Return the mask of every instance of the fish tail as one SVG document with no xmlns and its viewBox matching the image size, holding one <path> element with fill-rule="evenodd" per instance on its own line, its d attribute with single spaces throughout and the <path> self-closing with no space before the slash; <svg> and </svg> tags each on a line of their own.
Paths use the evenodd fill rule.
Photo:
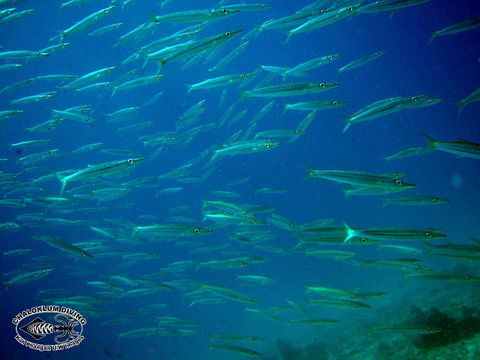
<svg viewBox="0 0 480 360">
<path fill-rule="evenodd" d="M 293 36 L 295 34 L 291 32 L 289 32 L 285 41 L 285 43 L 286 45 Z"/>
<path fill-rule="evenodd" d="M 243 99 L 247 98 L 249 97 L 248 92 L 249 91 L 243 90 L 241 93 L 242 100 Z"/>
<path fill-rule="evenodd" d="M 427 142 L 427 147 L 429 151 L 435 150 L 435 148 L 436 140 L 430 137 L 423 133 L 422 134 L 422 135 L 425 139 Z"/>
<path fill-rule="evenodd" d="M 304 165 L 306 166 L 308 171 L 309 171 L 308 175 L 303 178 L 302 180 L 306 180 L 317 177 L 315 175 L 315 171 L 318 170 L 308 165 Z"/>
<path fill-rule="evenodd" d="M 132 232 L 130 236 L 132 238 L 133 238 L 137 235 L 138 231 L 136 226 L 134 226 L 132 230 Z"/>
<path fill-rule="evenodd" d="M 163 65 L 167 62 L 164 60 L 159 60 L 158 63 L 157 72 L 156 74 L 158 75 L 162 69 Z"/>
<path fill-rule="evenodd" d="M 344 222 L 344 224 L 343 222 L 345 228 L 346 234 L 345 238 L 343 242 L 344 244 L 348 242 L 351 238 L 358 236 L 358 232 L 355 230 L 351 228 Z"/>
<path fill-rule="evenodd" d="M 156 16 L 152 13 L 149 14 L 149 15 L 151 22 L 151 23 L 158 24 L 160 21 L 157 20 Z"/>
<path fill-rule="evenodd" d="M 62 194 L 67 184 L 67 181 L 64 179 L 67 177 L 59 173 L 56 173 L 57 179 L 60 181 L 61 185 L 60 195 Z"/>
<path fill-rule="evenodd" d="M 428 257 L 432 257 L 434 254 L 434 250 L 432 245 L 431 244 L 427 244 L 428 246 L 428 248 L 426 250 L 426 254 Z"/>
<path fill-rule="evenodd" d="M 462 100 L 459 101 L 454 103 L 459 107 L 458 114 L 460 114 L 463 109 L 466 105 Z"/>
</svg>

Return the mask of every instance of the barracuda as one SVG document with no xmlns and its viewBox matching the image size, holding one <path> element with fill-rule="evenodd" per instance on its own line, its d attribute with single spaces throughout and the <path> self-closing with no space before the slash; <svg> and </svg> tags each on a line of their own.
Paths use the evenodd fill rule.
<svg viewBox="0 0 480 360">
<path fill-rule="evenodd" d="M 105 175 L 124 170 L 129 169 L 135 166 L 139 163 L 145 159 L 142 157 L 140 158 L 134 158 L 125 160 L 115 161 L 108 162 L 96 165 L 89 165 L 88 167 L 74 172 L 69 175 L 65 175 L 65 172 L 57 172 L 56 175 L 61 184 L 61 189 L 60 194 L 62 194 L 66 186 L 69 182 L 91 178 Z"/>
<path fill-rule="evenodd" d="M 313 94 L 321 92 L 337 87 L 339 83 L 311 82 L 303 82 L 299 83 L 290 83 L 278 85 L 272 85 L 242 92 L 242 97 L 268 97 L 266 98 L 278 97 L 295 96 L 300 95 Z"/>
</svg>

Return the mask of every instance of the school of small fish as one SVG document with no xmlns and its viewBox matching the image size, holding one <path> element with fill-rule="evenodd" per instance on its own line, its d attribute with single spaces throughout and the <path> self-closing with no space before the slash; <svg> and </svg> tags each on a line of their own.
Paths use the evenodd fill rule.
<svg viewBox="0 0 480 360">
<path fill-rule="evenodd" d="M 411 281 L 467 283 L 480 280 L 480 272 L 456 272 L 424 265 L 425 255 L 471 265 L 480 264 L 480 239 L 449 240 L 437 223 L 420 228 L 403 227 L 393 220 L 391 228 L 370 224 L 349 224 L 343 219 L 317 218 L 299 223 L 282 215 L 274 204 L 277 197 L 288 196 L 290 189 L 272 174 L 265 173 L 265 186 L 241 192 L 251 181 L 251 176 L 227 176 L 225 167 L 258 160 L 258 172 L 279 147 L 293 147 L 309 133 L 309 126 L 323 113 L 348 105 L 348 99 L 328 99 L 329 90 L 349 87 L 348 81 L 319 81 L 308 73 L 322 67 L 333 68 L 331 80 L 383 61 L 386 51 L 360 52 L 357 59 L 344 59 L 337 50 L 289 66 L 248 63 L 244 73 L 229 72 L 229 62 L 256 57 L 248 50 L 257 39 L 273 31 L 285 31 L 288 44 L 321 28 L 368 14 L 390 14 L 431 0 L 321 0 L 298 3 L 298 11 L 276 19 L 269 14 L 276 5 L 222 0 L 213 8 L 172 10 L 183 6 L 181 0 L 158 1 L 143 23 L 129 29 L 124 24 L 130 9 L 146 5 L 143 0 L 68 0 L 54 5 L 78 21 L 72 23 L 57 19 L 60 30 L 34 49 L 23 49 L 21 40 L 0 50 L 1 98 L 0 120 L 2 128 L 24 127 L 23 137 L 10 139 L 9 149 L 0 160 L 0 209 L 8 220 L 1 223 L 3 258 L 17 258 L 17 267 L 2 275 L 7 292 L 38 284 L 37 301 L 72 307 L 104 327 L 113 326 L 119 342 L 134 338 L 207 336 L 207 347 L 220 354 L 253 357 L 267 356 L 266 335 L 249 329 L 207 331 L 209 324 L 180 317 L 162 297 L 166 294 L 185 310 L 205 306 L 213 311 L 234 304 L 230 309 L 258 321 L 269 321 L 288 326 L 324 328 L 339 327 L 343 320 L 322 315 L 336 307 L 332 314 L 374 311 L 378 300 L 390 296 L 384 289 L 333 287 L 319 276 L 317 283 L 302 284 L 304 291 L 274 294 L 282 280 L 261 266 L 289 258 L 292 263 L 312 258 L 321 266 L 335 264 L 352 270 L 370 266 L 380 271 L 396 271 Z M 359 168 L 323 168 L 320 155 L 316 164 L 306 164 L 297 178 L 336 190 L 342 185 L 348 203 L 350 196 L 378 196 L 384 211 L 400 205 L 413 212 L 422 207 L 448 206 L 449 199 L 412 183 L 405 172 L 373 173 Z M 340 119 L 336 138 L 361 128 L 369 132 L 367 123 L 398 112 L 423 114 L 443 100 L 419 93 L 381 98 Z M 68 63 L 53 73 L 43 71 L 64 50 L 115 34 L 116 42 L 103 44 L 114 59 L 118 52 L 128 56 L 81 73 Z M 425 143 L 393 154 L 383 154 L 386 162 L 440 151 L 464 158 L 480 159 L 480 143 L 452 138 L 436 139 L 424 133 Z M 28 25 L 36 3 L 31 0 L 0 0 L 0 26 L 14 21 Z M 397 336 L 440 333 L 442 329 L 401 323 L 370 326 L 370 331 Z M 480 17 L 473 17 L 434 31 L 427 46 L 449 36 L 480 28 Z M 297 113 L 306 114 L 296 127 L 285 128 L 286 121 L 268 118 L 273 108 L 281 108 L 284 118 Z M 109 311 L 111 304 L 121 303 L 133 297 L 139 303 L 135 313 L 123 315 Z M 53 278 L 89 279 L 77 288 L 43 287 Z M 465 107 L 479 106 L 480 87 L 456 102 L 460 113 Z M 8 79 L 33 65 L 37 75 L 16 82 Z M 179 91 L 183 94 L 183 109 L 165 109 Z M 365 246 L 377 249 L 373 257 L 358 256 L 358 248 Z M 83 132 L 96 132 L 96 142 L 80 143 Z M 181 74 L 194 68 L 199 78 L 184 81 Z M 259 25 L 247 21 L 251 12 L 265 17 Z M 245 19 L 245 28 L 228 26 L 233 19 Z M 192 201 L 180 203 L 172 200 L 187 193 Z M 215 90 L 214 99 L 191 100 Z M 154 214 L 157 205 L 169 211 L 169 216 Z M 50 117 L 41 120 L 34 115 L 47 109 Z M 7 240 L 23 234 L 30 234 L 19 243 Z M 291 246 L 278 245 L 279 238 L 289 238 Z M 176 81 L 173 95 L 165 81 Z M 157 271 L 142 272 L 142 264 Z M 215 142 L 197 141 L 204 135 Z M 168 124 L 166 116 L 180 115 Z M 143 115 L 153 111 L 159 118 Z M 213 111 L 219 116 L 205 116 Z M 101 267 L 104 262 L 115 266 Z"/>
</svg>

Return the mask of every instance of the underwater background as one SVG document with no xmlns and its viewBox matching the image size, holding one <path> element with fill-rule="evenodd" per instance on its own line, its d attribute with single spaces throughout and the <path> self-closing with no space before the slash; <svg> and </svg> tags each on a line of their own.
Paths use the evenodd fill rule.
<svg viewBox="0 0 480 360">
<path fill-rule="evenodd" d="M 0 1 L 1 8 L 35 9 L 24 17 L 0 23 L 0 64 L 21 64 L 0 72 L 0 98 L 2 117 L 0 137 L 0 212 L 2 287 L 1 291 L 2 359 L 72 358 L 81 359 L 237 359 L 252 357 L 271 359 L 480 359 L 479 264 L 480 103 L 474 101 L 460 110 L 456 103 L 480 88 L 480 36 L 477 28 L 431 39 L 433 32 L 480 15 L 479 1 L 425 0 L 394 11 L 362 12 L 363 1 L 274 1 L 255 12 L 241 2 L 240 12 L 218 19 L 209 19 L 176 44 L 243 29 L 228 41 L 159 65 L 161 60 L 148 61 L 143 46 L 204 21 L 163 21 L 155 16 L 193 10 L 229 9 L 233 1 L 87 1 L 61 7 L 61 1 Z M 81 345 L 51 354 L 28 349 L 16 342 L 13 316 L 32 306 L 53 304 L 68 306 L 87 318 Z M 315 176 L 307 179 L 310 169 L 344 170 L 402 178 L 416 187 L 397 193 L 348 195 L 348 185 Z M 312 3 L 333 13 L 352 5 L 352 13 L 313 30 L 287 36 L 300 23 L 280 29 L 269 29 L 265 22 L 293 15 Z M 423 97 L 442 100 L 432 105 L 401 109 L 344 129 L 347 118 L 381 99 Z M 272 85 L 309 82 L 340 83 L 322 93 L 258 96 L 248 91 Z M 136 166 L 72 179 L 63 190 L 60 179 L 92 166 L 140 158 Z M 285 132 L 270 133 L 264 141 L 243 151 L 221 152 L 233 144 L 253 140 L 258 132 L 297 129 L 307 115 L 314 118 L 295 140 Z M 446 235 L 425 241 L 414 238 L 369 238 L 368 229 L 418 230 Z M 336 54 L 342 55 L 296 76 L 286 76 L 266 70 L 266 66 L 292 68 L 311 59 Z M 105 83 L 89 89 L 65 86 L 75 77 L 37 78 L 53 74 L 81 76 L 109 66 L 114 69 L 82 84 Z M 189 91 L 188 86 L 220 75 L 253 74 L 240 82 Z M 347 102 L 314 112 L 285 109 L 285 105 L 316 100 Z M 391 204 L 381 200 L 402 196 L 434 196 L 446 200 L 437 204 Z M 60 33 L 96 11 L 114 6 L 104 17 L 61 39 Z M 440 142 L 463 142 L 472 146 L 470 155 L 442 152 Z M 338 68 L 377 52 L 384 54 L 354 69 L 338 72 Z M 120 85 L 137 78 L 167 75 L 124 90 Z M 389 160 L 385 158 L 416 146 L 421 149 L 413 156 Z M 13 50 L 33 50 L 32 58 L 1 55 Z M 51 97 L 38 100 L 14 100 L 52 91 Z M 88 33 L 113 23 L 122 23 L 97 36 Z M 28 140 L 50 140 L 35 146 L 10 145 Z M 229 63 L 209 71 L 230 53 L 236 54 Z M 345 241 L 349 226 L 363 235 Z M 114 118 L 114 111 L 134 107 L 127 116 Z M 70 43 L 50 53 L 40 50 L 61 43 Z M 146 24 L 133 36 L 123 36 L 142 24 Z M 35 127 L 54 118 L 58 120 L 40 129 Z M 98 144 L 83 151 L 74 151 L 87 144 Z M 13 116 L 5 115 L 7 110 L 20 110 Z M 410 274 L 440 274 L 422 278 Z M 257 115 L 273 100 L 265 114 Z M 434 248 L 432 244 L 458 247 Z M 81 110 L 65 110 L 85 105 Z"/>
</svg>

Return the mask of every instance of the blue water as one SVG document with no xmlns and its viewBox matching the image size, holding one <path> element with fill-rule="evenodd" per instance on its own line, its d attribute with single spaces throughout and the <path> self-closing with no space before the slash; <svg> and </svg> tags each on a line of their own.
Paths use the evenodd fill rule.
<svg viewBox="0 0 480 360">
<path fill-rule="evenodd" d="M 1 257 L 3 282 L 19 273 L 53 267 L 54 271 L 43 279 L 1 288 L 2 359 L 72 358 L 79 359 L 233 359 L 246 357 L 234 352 L 209 348 L 210 336 L 224 333 L 255 335 L 266 340 L 238 345 L 258 351 L 269 359 L 288 359 L 279 352 L 279 339 L 300 350 L 314 343 L 335 359 L 350 358 L 348 354 L 377 344 L 377 339 L 367 333 L 370 326 L 407 322 L 411 307 L 426 310 L 433 307 L 454 313 L 458 307 L 475 305 L 475 283 L 405 280 L 403 272 L 381 268 L 360 266 L 354 262 L 308 257 L 301 253 L 273 254 L 230 238 L 240 228 L 202 220 L 202 200 L 222 200 L 241 205 L 272 205 L 275 213 L 299 224 L 326 218 L 355 227 L 441 228 L 448 237 L 438 243 L 473 243 L 470 237 L 478 238 L 480 205 L 478 160 L 436 151 L 420 156 L 386 162 L 384 158 L 407 148 L 426 145 L 423 133 L 441 141 L 480 141 L 479 103 L 466 106 L 460 114 L 455 103 L 479 88 L 479 30 L 436 38 L 429 46 L 430 32 L 480 14 L 478 1 L 434 1 L 388 13 L 360 14 L 310 32 L 299 34 L 286 43 L 286 31 L 266 30 L 250 40 L 247 49 L 221 70 L 207 71 L 243 41 L 239 38 L 266 21 L 290 15 L 309 3 L 305 1 L 270 1 L 272 7 L 260 12 L 247 12 L 211 23 L 197 34 L 197 38 L 241 28 L 245 31 L 222 48 L 220 53 L 206 63 L 201 59 L 183 70 L 181 61 L 166 63 L 160 73 L 168 76 L 152 85 L 111 95 L 111 89 L 78 93 L 74 90 L 62 90 L 59 82 L 39 81 L 0 96 L 1 110 L 18 109 L 25 112 L 1 123 L 0 144 L 1 172 L 18 175 L 13 184 L 1 184 L 3 199 L 21 199 L 25 207 L 0 206 L 0 221 L 19 224 L 17 230 L 1 230 L 1 251 L 23 248 L 32 249 L 27 255 Z M 275 104 L 254 130 L 295 129 L 308 112 L 283 111 L 284 104 L 312 100 L 343 100 L 349 103 L 336 109 L 318 111 L 306 132 L 293 144 L 282 138 L 280 146 L 270 151 L 226 157 L 214 165 L 212 173 L 201 182 L 183 182 L 182 178 L 202 178 L 212 152 L 191 167 L 192 173 L 178 178 L 156 178 L 197 158 L 207 148 L 216 149 L 238 131 L 247 131 L 251 118 L 271 99 L 247 98 L 237 104 L 232 116 L 246 109 L 248 114 L 237 122 L 198 133 L 187 145 L 169 145 L 157 153 L 158 147 L 145 147 L 139 137 L 162 131 L 175 131 L 175 122 L 186 110 L 205 98 L 205 111 L 195 126 L 219 121 L 229 106 L 240 100 L 240 90 L 252 89 L 269 74 L 261 71 L 251 83 L 228 87 L 224 104 L 218 105 L 223 88 L 187 92 L 187 86 L 215 76 L 258 71 L 260 65 L 292 67 L 313 57 L 342 53 L 338 60 L 310 71 L 308 77 L 288 78 L 287 82 L 309 81 L 340 82 L 338 87 L 319 94 L 275 99 Z M 214 7 L 214 2 L 172 0 L 163 9 L 158 1 L 136 0 L 121 9 L 120 3 L 107 17 L 83 31 L 64 38 L 71 45 L 45 58 L 15 61 L 23 66 L 0 74 L 0 88 L 39 75 L 58 74 L 82 75 L 111 65 L 119 68 L 99 81 L 112 81 L 135 68 L 141 76 L 155 73 L 157 67 L 138 61 L 122 66 L 121 62 L 143 45 L 193 24 L 160 24 L 141 41 L 114 46 L 120 36 L 150 19 L 149 15 Z M 40 353 L 17 344 L 11 319 L 24 309 L 76 296 L 95 297 L 95 306 L 73 307 L 88 319 L 81 345 L 55 354 Z M 60 183 L 55 179 L 37 184 L 31 182 L 40 176 L 130 157 L 93 151 L 72 155 L 79 146 L 103 141 L 103 148 L 123 149 L 143 154 L 146 160 L 130 171 L 92 180 L 95 185 L 79 194 L 89 197 L 90 191 L 148 177 L 147 186 L 133 186 L 125 196 L 109 201 L 88 200 L 64 206 L 65 213 L 29 202 L 59 195 Z M 0 23 L 1 50 L 38 50 L 50 45 L 49 39 L 91 13 L 109 5 L 109 1 L 87 1 L 83 5 L 61 8 L 58 1 L 24 1 L 14 5 L 20 10 L 34 8 L 34 13 L 13 22 Z M 319 178 L 304 181 L 308 165 L 320 169 L 343 169 L 378 173 L 407 172 L 405 179 L 418 187 L 398 195 L 435 195 L 450 199 L 449 203 L 436 206 L 382 206 L 381 196 L 344 196 L 343 185 Z M 109 281 L 110 275 L 121 275 L 140 282 L 119 292 L 143 287 L 142 279 L 168 283 L 182 278 L 234 290 L 258 299 L 260 305 L 228 301 L 220 304 L 192 305 L 185 289 L 161 289 L 149 295 L 126 297 L 103 295 L 87 281 Z M 302 311 L 289 309 L 275 320 L 253 315 L 247 308 L 266 312 L 270 308 L 289 305 L 289 300 L 305 309 L 305 286 L 320 286 L 364 292 L 381 291 L 390 294 L 367 301 L 371 309 L 354 310 L 325 307 L 308 307 L 310 317 L 340 319 L 339 325 L 313 326 L 288 324 L 288 320 L 307 317 Z M 434 106 L 403 111 L 354 125 L 343 134 L 344 120 L 363 107 L 383 98 L 425 94 L 443 100 Z M 132 225 L 176 224 L 167 217 L 179 215 L 193 219 L 185 224 L 214 230 L 208 235 L 161 240 L 131 236 Z M 117 336 L 130 330 L 157 326 L 159 316 L 170 316 L 203 323 L 194 334 L 182 336 L 172 333 L 133 338 Z M 91 104 L 94 123 L 88 124 L 67 120 L 46 133 L 28 134 L 23 129 L 51 119 L 51 110 Z M 191 268 L 172 274 L 161 269 L 173 262 L 188 260 L 198 262 L 244 256 L 265 257 L 267 262 L 234 269 Z M 420 242 L 405 242 L 424 251 L 421 265 L 440 271 L 480 276 L 478 264 L 425 255 L 427 248 Z M 92 241 L 105 247 L 89 249 L 94 260 L 79 258 L 34 239 L 35 234 L 55 236 L 69 244 Z M 294 233 L 279 229 L 267 221 L 272 215 L 258 212 L 257 218 L 267 223 L 261 227 L 277 236 L 260 244 L 290 250 L 299 243 Z M 354 251 L 358 259 L 382 259 L 412 257 L 371 246 L 321 246 L 317 248 Z M 24 169 L 18 159 L 31 153 L 59 148 L 55 156 L 32 165 L 45 167 L 35 171 Z M 123 123 L 107 123 L 107 114 L 131 106 L 141 106 L 139 118 Z M 235 280 L 236 275 L 263 275 L 277 280 L 269 286 L 247 286 Z M 337 73 L 339 67 L 377 51 L 386 51 L 377 59 L 349 72 Z M 11 100 L 48 91 L 58 91 L 53 98 L 33 104 L 11 105 Z M 15 153 L 8 144 L 33 139 L 52 139 L 49 144 Z M 88 32 L 105 25 L 122 21 L 121 28 L 99 37 L 87 37 Z M 158 254 L 158 258 L 128 263 L 121 255 L 144 252 Z M 120 133 L 116 128 L 144 121 L 152 121 L 152 127 Z M 45 217 L 84 221 L 75 225 L 50 225 Z M 210 194 L 217 189 L 238 192 L 238 198 L 223 198 Z M 161 310 L 146 314 L 137 313 L 141 306 L 166 304 Z M 287 189 L 281 194 L 255 194 L 255 190 L 265 187 Z M 91 180 L 71 182 L 62 196 L 71 199 L 76 194 L 68 191 Z M 114 238 L 102 237 L 87 225 L 110 229 Z M 198 254 L 193 249 L 224 244 L 226 248 Z M 49 288 L 64 292 L 63 296 L 43 296 L 38 292 Z M 156 190 L 182 186 L 182 192 L 156 195 Z M 25 213 L 39 216 L 36 223 L 16 219 Z M 156 103 L 146 108 L 143 104 L 160 91 L 164 92 Z M 227 185 L 246 176 L 251 180 L 237 186 Z M 171 208 L 188 204 L 186 211 L 174 213 Z M 126 322 L 121 324 L 104 323 L 117 318 Z M 282 83 L 277 75 L 270 84 Z M 140 215 L 154 215 L 156 219 L 145 219 Z"/>
</svg>

